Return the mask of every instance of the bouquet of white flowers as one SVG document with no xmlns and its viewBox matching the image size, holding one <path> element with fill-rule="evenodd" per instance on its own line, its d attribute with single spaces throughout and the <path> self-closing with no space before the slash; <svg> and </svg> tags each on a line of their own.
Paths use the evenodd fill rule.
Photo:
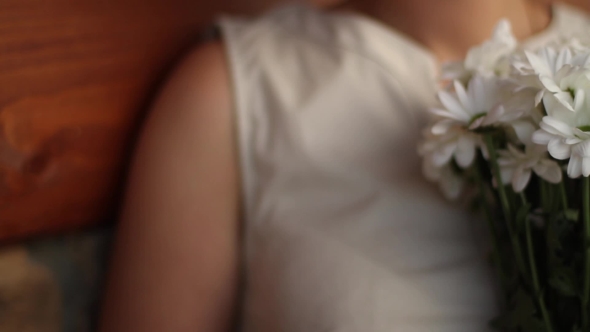
<svg viewBox="0 0 590 332">
<path fill-rule="evenodd" d="M 470 197 L 484 212 L 487 218 L 493 248 L 491 257 L 502 291 L 503 307 L 501 316 L 493 321 L 494 326 L 503 331 L 531 331 L 565 332 L 590 331 L 590 43 L 571 36 L 536 50 L 524 50 L 514 37 L 508 21 L 501 21 L 490 40 L 471 50 L 464 61 L 447 65 L 443 71 L 443 81 L 448 83 L 438 94 L 440 107 L 432 110 L 433 122 L 426 130 L 419 150 L 424 159 L 424 172 L 428 178 L 438 183 L 448 198 Z"/>
</svg>

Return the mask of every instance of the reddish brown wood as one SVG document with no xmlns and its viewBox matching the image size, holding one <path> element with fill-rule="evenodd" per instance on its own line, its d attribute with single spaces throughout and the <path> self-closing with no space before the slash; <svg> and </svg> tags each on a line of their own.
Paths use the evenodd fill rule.
<svg viewBox="0 0 590 332">
<path fill-rule="evenodd" d="M 130 143 L 142 109 L 157 80 L 183 49 L 195 41 L 200 30 L 223 5 L 217 2 L 188 0 L 110 0 L 102 1 L 80 0 L 0 0 L 0 240 L 25 236 L 41 232 L 65 230 L 98 223 L 113 215 L 124 166 L 130 151 Z"/>
<path fill-rule="evenodd" d="M 68 230 L 98 223 L 113 217 L 134 135 L 140 123 L 141 116 L 158 81 L 183 50 L 195 43 L 202 27 L 223 9 L 227 12 L 258 12 L 283 0 L 216 0 L 0 0 L 0 241 L 20 238 L 38 233 Z"/>
</svg>

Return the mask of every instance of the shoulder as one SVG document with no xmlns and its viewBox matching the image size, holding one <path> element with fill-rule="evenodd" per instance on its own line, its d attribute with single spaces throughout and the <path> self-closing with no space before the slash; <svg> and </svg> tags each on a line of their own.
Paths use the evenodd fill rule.
<svg viewBox="0 0 590 332">
<path fill-rule="evenodd" d="M 182 124 L 194 126 L 204 126 L 213 121 L 226 121 L 231 110 L 232 96 L 230 89 L 229 71 L 223 43 L 216 41 L 199 45 L 186 54 L 169 76 L 163 85 L 150 111 L 146 130 L 151 130 L 155 122 L 169 124 L 173 127 Z"/>
<path fill-rule="evenodd" d="M 213 41 L 198 46 L 191 50 L 179 63 L 166 82 L 160 99 L 164 98 L 169 102 L 175 101 L 168 95 L 173 95 L 178 98 L 175 102 L 203 103 L 214 102 L 215 105 L 224 106 L 231 104 L 231 100 L 229 76 L 229 68 L 225 53 L 225 47 L 223 43 L 219 41 Z"/>
<path fill-rule="evenodd" d="M 228 89 L 227 66 L 223 54 L 223 45 L 217 42 L 199 46 L 187 54 L 165 83 L 150 111 L 135 150 L 119 226 L 111 279 L 105 307 L 102 331 L 170 331 L 186 329 L 190 326 L 192 330 L 227 330 L 226 322 L 230 322 L 234 298 L 237 272 L 240 186 L 235 153 L 230 113 L 232 99 Z M 161 307 L 162 302 L 184 304 L 171 309 Z M 192 294 L 199 294 L 196 300 Z"/>
<path fill-rule="evenodd" d="M 224 56 L 224 46 L 218 41 L 201 45 L 190 51 L 172 72 L 164 83 L 150 109 L 143 127 L 140 139 L 138 143 L 133 170 L 137 173 L 176 174 L 180 177 L 191 178 L 196 176 L 197 168 L 213 162 L 222 165 L 216 171 L 224 170 L 228 174 L 233 172 L 236 167 L 228 156 L 232 155 L 235 148 L 231 116 L 233 99 L 230 89 L 227 61 Z M 185 186 L 181 181 L 178 186 Z"/>
</svg>

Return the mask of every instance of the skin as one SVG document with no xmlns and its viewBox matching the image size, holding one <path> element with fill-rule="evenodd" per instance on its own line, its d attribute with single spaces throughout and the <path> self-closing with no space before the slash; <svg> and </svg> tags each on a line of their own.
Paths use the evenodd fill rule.
<svg viewBox="0 0 590 332">
<path fill-rule="evenodd" d="M 231 114 L 231 99 L 227 69 L 221 44 L 213 43 L 198 47 L 184 60 L 170 78 L 153 107 L 144 128 L 136 151 L 116 240 L 100 328 L 101 332 L 204 331 L 229 331 L 235 306 L 238 277 L 238 264 L 239 188 Z"/>
<path fill-rule="evenodd" d="M 224 46 L 219 41 L 199 46 L 191 51 L 170 77 L 151 110 L 136 150 L 115 245 L 99 331 L 104 332 L 159 332 L 164 331 L 187 332 L 230 332 L 234 320 L 238 298 L 240 239 L 240 200 L 239 175 L 235 139 L 233 135 L 232 97 Z M 518 0 L 365 0 L 351 3 L 345 10 L 357 10 L 405 33 L 433 51 L 440 60 L 461 58 L 470 46 L 486 39 L 493 25 L 502 17 L 508 16 L 512 20 L 517 36 L 524 38 L 544 28 L 549 22 L 549 8 L 547 2 Z"/>
<path fill-rule="evenodd" d="M 500 18 L 508 18 L 511 22 L 515 36 L 520 39 L 524 39 L 543 30 L 551 23 L 551 1 L 547 0 L 447 0 L 443 1 L 431 0 L 400 0 L 396 1 L 388 0 L 365 0 L 357 2 L 352 2 L 349 8 L 366 14 L 379 20 L 409 36 L 433 52 L 440 62 L 462 59 L 469 48 L 487 39 Z"/>
</svg>

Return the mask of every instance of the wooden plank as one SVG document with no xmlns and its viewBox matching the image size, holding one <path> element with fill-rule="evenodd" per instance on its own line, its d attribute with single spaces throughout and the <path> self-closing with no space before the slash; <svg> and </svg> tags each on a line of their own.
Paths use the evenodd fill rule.
<svg viewBox="0 0 590 332">
<path fill-rule="evenodd" d="M 97 223 L 113 215 L 125 164 L 128 158 L 133 135 L 138 126 L 141 113 L 156 82 L 184 49 L 194 43 L 201 29 L 221 7 L 221 2 L 178 0 L 111 0 L 103 1 L 81 0 L 0 0 L 0 240 L 44 232 L 54 232 Z"/>
</svg>

